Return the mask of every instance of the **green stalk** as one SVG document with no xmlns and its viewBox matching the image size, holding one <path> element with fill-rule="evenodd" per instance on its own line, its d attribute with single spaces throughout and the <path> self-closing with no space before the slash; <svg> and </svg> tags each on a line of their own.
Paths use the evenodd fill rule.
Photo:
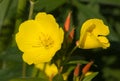
<svg viewBox="0 0 120 81">
<path fill-rule="evenodd" d="M 34 6 L 34 2 L 32 0 L 28 0 L 30 1 L 30 8 L 28 20 L 31 19 L 32 19 L 33 12 Z M 24 62 L 23 61 L 23 66 L 22 77 L 25 78 L 26 76 L 26 68 L 27 64 Z"/>
<path fill-rule="evenodd" d="M 33 12 L 34 8 L 34 1 L 30 0 L 30 8 L 29 15 L 28 19 L 32 19 Z"/>
<path fill-rule="evenodd" d="M 32 74 L 31 77 L 36 77 L 38 75 L 39 69 L 34 66 L 32 70 Z"/>
<path fill-rule="evenodd" d="M 80 75 L 80 80 L 78 81 L 82 81 L 84 77 L 84 76 L 83 72 L 81 76 Z"/>
<path fill-rule="evenodd" d="M 79 76 L 74 76 L 73 79 L 73 81 L 79 81 Z"/>
<path fill-rule="evenodd" d="M 77 46 L 75 46 L 70 53 L 69 56 L 69 58 L 72 54 L 77 48 Z"/>
<path fill-rule="evenodd" d="M 73 53 L 77 48 L 77 46 L 75 46 L 72 50 L 68 55 L 68 56 L 64 62 L 63 65 L 67 62 L 68 62 L 70 58 Z"/>
<path fill-rule="evenodd" d="M 25 78 L 26 76 L 26 66 L 27 66 L 25 62 L 23 62 L 22 71 L 22 78 Z"/>
</svg>

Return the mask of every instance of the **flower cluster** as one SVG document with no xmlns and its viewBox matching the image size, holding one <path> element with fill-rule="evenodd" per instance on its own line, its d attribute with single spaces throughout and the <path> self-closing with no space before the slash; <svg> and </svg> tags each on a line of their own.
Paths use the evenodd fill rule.
<svg viewBox="0 0 120 81">
<path fill-rule="evenodd" d="M 70 30 L 70 24 L 71 12 L 69 13 L 64 25 L 64 30 L 58 25 L 53 15 L 49 14 L 44 13 L 46 12 L 41 12 L 36 15 L 34 20 L 28 20 L 24 22 L 20 25 L 18 33 L 16 35 L 16 40 L 18 48 L 23 52 L 23 59 L 26 63 L 31 64 L 35 64 L 35 67 L 39 68 L 40 70 L 45 72 L 45 73 L 49 78 L 53 77 L 52 78 L 57 74 L 62 72 L 57 68 L 62 64 L 57 65 L 53 62 L 51 62 L 52 58 L 55 56 L 56 52 L 62 48 L 62 44 L 64 41 L 62 40 L 66 40 L 64 36 L 64 31 L 66 35 L 67 32 L 68 34 L 69 35 L 71 40 L 74 38 L 74 34 L 75 28 L 72 28 L 72 30 Z M 110 45 L 109 41 L 106 36 L 109 34 L 109 27 L 104 24 L 102 20 L 93 18 L 95 19 L 90 19 L 84 22 L 81 28 L 80 32 L 80 36 L 79 40 L 76 41 L 76 48 L 87 49 L 101 48 L 105 49 L 109 47 Z M 83 69 L 82 71 L 84 75 L 89 71 L 89 69 L 93 63 L 93 61 L 92 61 L 86 65 Z M 77 66 L 74 70 L 74 75 L 75 77 L 79 76 L 79 72 L 80 64 L 77 64 Z M 63 77 L 67 77 L 70 74 L 68 73 L 64 73 L 68 75 L 66 76 L 63 73 Z M 73 50 L 67 54 L 70 54 L 70 56 L 73 52 Z M 64 59 L 61 63 L 65 61 L 67 60 L 65 59 L 67 58 L 63 57 Z M 75 80 L 73 81 L 76 81 L 76 77 Z M 79 79 L 78 77 L 77 79 Z M 62 52 L 63 54 L 63 51 Z"/>
</svg>

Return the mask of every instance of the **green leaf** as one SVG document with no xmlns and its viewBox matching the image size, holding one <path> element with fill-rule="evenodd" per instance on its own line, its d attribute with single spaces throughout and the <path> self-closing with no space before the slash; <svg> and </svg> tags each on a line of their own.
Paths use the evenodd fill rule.
<svg viewBox="0 0 120 81">
<path fill-rule="evenodd" d="M 10 23 L 14 21 L 9 20 L 12 19 L 14 17 L 15 19 L 16 15 L 15 17 L 16 13 L 16 11 L 17 5 L 18 1 L 17 3 L 18 0 L 1 0 L 0 3 L 0 12 L 1 10 L 0 15 L 0 30 L 1 32 L 2 25 L 5 24 L 5 25 Z M 4 21 L 5 21 L 5 22 L 4 23 Z"/>
<path fill-rule="evenodd" d="M 116 30 L 120 36 L 120 30 L 119 32 L 120 28 L 120 23 L 118 22 L 116 22 Z"/>
<path fill-rule="evenodd" d="M 95 3 L 97 4 L 87 4 L 89 5 L 82 4 L 78 2 L 76 1 L 77 0 L 73 1 L 74 6 L 76 6 L 80 13 L 82 13 L 84 15 L 85 19 L 92 18 L 96 18 L 94 17 L 99 18 L 100 18 L 104 19 L 102 15 L 100 14 L 99 9 L 99 4 Z M 80 15 L 79 13 L 78 15 Z"/>
<path fill-rule="evenodd" d="M 0 30 L 1 32 L 1 28 L 5 17 L 10 4 L 10 0 L 3 0 L 1 1 L 0 2 L 0 12 L 1 10 L 0 15 Z"/>
<path fill-rule="evenodd" d="M 49 78 L 43 71 L 39 71 L 38 77 L 41 78 L 49 79 Z"/>
<path fill-rule="evenodd" d="M 41 78 L 18 78 L 9 80 L 10 81 L 49 81 L 49 80 Z"/>
<path fill-rule="evenodd" d="M 10 47 L 0 54 L 0 58 L 1 60 L 10 61 L 18 62 L 22 62 L 22 57 L 21 59 L 22 55 L 21 56 L 22 53 L 16 46 L 12 47 L 13 46 Z M 4 57 L 4 58 L 3 59 L 3 57 Z"/>
<path fill-rule="evenodd" d="M 87 76 L 84 76 L 86 77 L 82 80 L 85 81 L 91 81 L 98 73 L 99 72 L 95 72 Z"/>
<path fill-rule="evenodd" d="M 65 0 L 38 0 L 37 2 L 36 0 L 35 9 L 36 11 L 40 11 L 41 9 L 47 11 L 45 12 L 49 12 L 57 8 L 62 5 L 67 1 Z"/>
<path fill-rule="evenodd" d="M 106 81 L 116 81 L 114 80 L 119 81 L 120 81 L 120 75 L 119 77 L 120 73 L 120 69 L 119 68 L 117 69 L 118 68 L 115 69 L 107 67 L 103 68 L 103 76 L 105 77 Z"/>
<path fill-rule="evenodd" d="M 63 75 L 60 74 L 56 75 L 53 79 L 53 81 L 64 81 L 62 76 Z"/>
<path fill-rule="evenodd" d="M 74 60 L 67 63 L 70 64 L 76 64 L 80 63 L 81 64 L 87 64 L 88 62 L 84 60 Z"/>
<path fill-rule="evenodd" d="M 0 69 L 0 81 L 7 81 L 11 79 L 11 78 L 20 77 L 22 69 L 21 68 L 22 64 L 18 62 L 13 62 L 15 63 L 11 62 L 10 64 L 10 61 L 8 65 L 8 62 L 4 62 L 4 65 L 2 69 Z M 16 66 L 17 66 L 17 67 L 16 68 Z"/>
<path fill-rule="evenodd" d="M 120 0 L 94 0 L 101 4 L 105 4 L 109 5 L 120 6 Z M 90 2 L 92 0 L 79 0 L 82 2 Z"/>
</svg>

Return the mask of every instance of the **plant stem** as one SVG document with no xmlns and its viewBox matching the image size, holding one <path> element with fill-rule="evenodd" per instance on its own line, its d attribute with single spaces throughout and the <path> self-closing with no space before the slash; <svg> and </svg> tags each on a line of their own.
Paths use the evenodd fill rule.
<svg viewBox="0 0 120 81">
<path fill-rule="evenodd" d="M 30 8 L 29 15 L 28 19 L 32 19 L 33 12 L 34 8 L 34 1 L 30 0 Z"/>
<path fill-rule="evenodd" d="M 84 75 L 83 73 L 80 77 L 80 80 L 78 81 L 82 81 L 84 77 Z"/>
<path fill-rule="evenodd" d="M 30 1 L 30 8 L 28 20 L 31 19 L 32 19 L 33 12 L 34 6 L 34 2 L 32 0 L 28 0 Z M 27 65 L 24 61 L 23 63 L 22 73 L 22 77 L 25 78 L 26 76 L 26 69 Z"/>
<path fill-rule="evenodd" d="M 75 46 L 69 54 L 68 56 L 68 60 L 70 58 L 72 54 L 77 48 L 77 46 Z"/>
<path fill-rule="evenodd" d="M 27 63 L 23 62 L 22 73 L 22 78 L 25 78 L 26 76 L 26 64 Z"/>
<path fill-rule="evenodd" d="M 33 78 L 36 77 L 39 71 L 39 69 L 34 66 L 33 69 L 31 78 L 32 76 Z"/>
<path fill-rule="evenodd" d="M 69 54 L 65 61 L 64 61 L 63 65 L 67 62 L 68 62 L 70 58 L 73 53 L 77 48 L 77 46 L 75 46 Z"/>
<path fill-rule="evenodd" d="M 79 76 L 74 76 L 73 79 L 73 81 L 79 81 Z"/>
<path fill-rule="evenodd" d="M 69 58 L 72 54 L 77 48 L 77 46 L 75 46 L 70 53 L 69 56 Z"/>
</svg>

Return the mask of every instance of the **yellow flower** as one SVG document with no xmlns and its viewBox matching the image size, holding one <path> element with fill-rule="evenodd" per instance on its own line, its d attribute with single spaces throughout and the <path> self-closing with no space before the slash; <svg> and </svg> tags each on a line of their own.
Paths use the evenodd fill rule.
<svg viewBox="0 0 120 81">
<path fill-rule="evenodd" d="M 44 63 L 40 63 L 42 64 L 37 64 L 36 67 L 43 71 L 44 69 L 45 74 L 49 77 L 53 77 L 58 73 L 58 69 L 56 65 L 54 64 Z"/>
<path fill-rule="evenodd" d="M 62 74 L 64 80 L 66 81 L 68 79 L 69 73 L 67 72 Z"/>
<path fill-rule="evenodd" d="M 108 40 L 105 36 L 107 36 L 109 34 L 109 30 L 108 26 L 105 25 L 102 20 L 98 19 L 90 19 L 86 21 L 82 26 L 80 34 L 80 38 L 77 44 L 80 48 L 86 49 L 97 48 L 101 47 L 105 49 L 110 46 L 110 44 Z"/>
<path fill-rule="evenodd" d="M 29 64 L 34 64 L 32 63 L 37 64 L 43 62 L 47 62 L 51 60 L 54 55 L 61 47 L 61 45 L 63 41 L 64 35 L 64 33 L 61 27 L 60 29 L 59 26 L 56 22 L 54 17 L 50 14 L 47 14 L 43 12 L 36 14 L 35 20 L 28 20 L 22 23 L 19 28 L 19 32 L 16 35 L 16 41 L 19 49 L 23 52 L 24 52 L 23 55 L 23 60 Z"/>
</svg>

